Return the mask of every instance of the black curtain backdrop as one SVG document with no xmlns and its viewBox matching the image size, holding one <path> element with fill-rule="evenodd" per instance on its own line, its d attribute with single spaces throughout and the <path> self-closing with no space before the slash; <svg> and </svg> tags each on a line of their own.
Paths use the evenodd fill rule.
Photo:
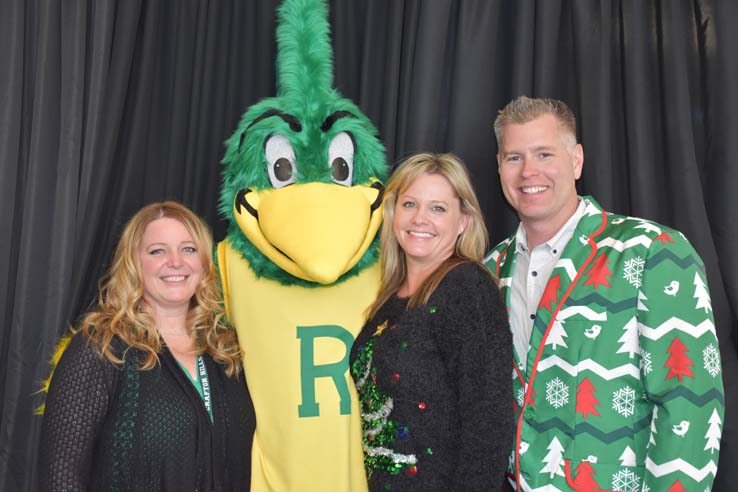
<svg viewBox="0 0 738 492">
<path fill-rule="evenodd" d="M 464 158 L 471 170 L 494 243 L 510 233 L 518 222 L 499 191 L 492 124 L 497 111 L 515 95 L 550 96 L 568 101 L 578 118 L 586 158 L 579 192 L 593 194 L 607 209 L 653 219 L 684 231 L 706 262 L 724 368 L 726 414 L 716 491 L 733 491 L 738 480 L 738 375 L 735 340 L 738 333 L 738 192 L 738 57 L 738 2 L 727 0 L 569 0 L 338 0 L 330 2 L 337 89 L 358 103 L 379 128 L 391 163 L 417 150 L 452 151 Z M 99 276 L 105 271 L 123 222 L 144 203 L 170 198 L 185 202 L 210 222 L 217 240 L 224 237 L 225 224 L 216 211 L 223 145 L 246 107 L 274 92 L 275 0 L 67 0 L 0 0 L 0 491 L 33 491 L 40 419 L 31 414 L 40 399 L 33 394 L 48 370 L 47 360 L 57 339 L 94 300 Z"/>
</svg>

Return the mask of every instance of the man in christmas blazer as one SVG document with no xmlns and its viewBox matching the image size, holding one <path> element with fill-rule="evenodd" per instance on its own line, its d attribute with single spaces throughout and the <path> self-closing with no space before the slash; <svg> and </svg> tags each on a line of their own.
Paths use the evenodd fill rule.
<svg viewBox="0 0 738 492">
<path fill-rule="evenodd" d="M 503 192 L 522 220 L 517 233 L 494 248 L 485 261 L 496 274 L 510 311 L 512 332 L 529 334 L 527 352 L 514 350 L 513 401 L 517 429 L 508 475 L 516 491 L 545 491 L 709 492 L 717 470 L 724 406 L 720 359 L 704 266 L 698 255 L 681 232 L 641 219 L 608 213 L 591 197 L 578 197 L 574 184 L 581 174 L 584 152 L 576 142 L 574 116 L 561 101 L 521 97 L 508 104 L 495 123 L 499 149 L 498 162 Z M 548 249 L 550 273 L 536 299 L 525 299 L 535 292 L 536 263 L 520 256 L 536 252 L 536 247 Z M 516 271 L 516 264 L 522 264 L 528 271 Z"/>
</svg>

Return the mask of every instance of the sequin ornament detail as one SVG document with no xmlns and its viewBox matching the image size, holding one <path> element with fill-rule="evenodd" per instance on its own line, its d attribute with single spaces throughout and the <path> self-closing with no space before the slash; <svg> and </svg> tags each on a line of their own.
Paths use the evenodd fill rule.
<svg viewBox="0 0 738 492">
<path fill-rule="evenodd" d="M 430 314 L 435 314 L 438 310 L 439 309 L 435 306 L 431 306 L 429 309 Z"/>
<path fill-rule="evenodd" d="M 398 424 L 390 418 L 393 408 L 393 399 L 379 391 L 376 379 L 371 377 L 373 370 L 372 362 L 375 342 L 387 326 L 386 322 L 378 326 L 374 335 L 368 339 L 363 349 L 358 350 L 358 355 L 351 367 L 351 372 L 356 382 L 361 414 L 363 435 L 362 439 L 367 477 L 371 477 L 373 472 L 381 469 L 395 475 L 417 464 L 417 457 L 413 454 L 403 454 L 395 451 L 395 443 L 401 433 L 408 433 L 407 427 L 398 428 Z"/>
<path fill-rule="evenodd" d="M 407 440 L 409 437 L 409 429 L 405 426 L 399 428 L 397 433 L 398 437 L 402 440 Z"/>
<path fill-rule="evenodd" d="M 387 329 L 388 325 L 387 321 L 384 322 L 377 327 L 375 332 L 373 336 L 378 336 L 380 335 Z"/>
</svg>

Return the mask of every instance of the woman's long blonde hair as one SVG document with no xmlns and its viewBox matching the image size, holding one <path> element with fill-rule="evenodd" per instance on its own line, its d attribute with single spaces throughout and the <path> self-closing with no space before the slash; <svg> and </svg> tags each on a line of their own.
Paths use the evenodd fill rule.
<svg viewBox="0 0 738 492">
<path fill-rule="evenodd" d="M 461 212 L 469 217 L 467 226 L 457 239 L 454 254 L 442 263 L 421 285 L 411 296 L 408 303 L 408 309 L 426 304 L 448 271 L 464 262 L 481 262 L 488 245 L 488 236 L 482 213 L 466 167 L 458 157 L 449 153 L 441 154 L 421 153 L 409 157 L 398 166 L 390 177 L 383 198 L 383 224 L 380 236 L 382 280 L 378 296 L 375 302 L 369 307 L 367 319 L 371 318 L 388 299 L 395 295 L 406 278 L 407 270 L 405 255 L 396 238 L 393 226 L 395 208 L 398 196 L 405 192 L 417 178 L 424 174 L 437 174 L 446 178 L 460 201 Z"/>
<path fill-rule="evenodd" d="M 195 337 L 197 354 L 208 353 L 218 362 L 226 366 L 226 371 L 229 376 L 237 375 L 241 368 L 241 355 L 235 331 L 222 322 L 224 313 L 215 266 L 212 258 L 213 242 L 209 228 L 199 217 L 182 204 L 172 201 L 149 204 L 140 210 L 126 223 L 116 248 L 112 264 L 107 273 L 99 282 L 99 293 L 97 305 L 82 317 L 79 328 L 91 343 L 97 347 L 102 355 L 115 364 L 122 364 L 123 360 L 115 353 L 111 344 L 115 336 L 128 347 L 140 350 L 147 355 L 139 368 L 145 370 L 152 369 L 158 362 L 158 355 L 162 350 L 162 341 L 155 327 L 153 318 L 145 309 L 143 278 L 139 255 L 139 250 L 145 229 L 153 221 L 164 217 L 177 220 L 183 224 L 192 237 L 200 256 L 203 268 L 203 275 L 191 301 L 187 322 Z"/>
</svg>

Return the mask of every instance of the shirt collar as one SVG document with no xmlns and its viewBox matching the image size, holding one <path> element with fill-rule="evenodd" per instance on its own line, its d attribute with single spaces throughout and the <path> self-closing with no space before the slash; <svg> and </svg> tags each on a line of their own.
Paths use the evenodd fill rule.
<svg viewBox="0 0 738 492">
<path fill-rule="evenodd" d="M 585 201 L 580 196 L 578 199 L 578 205 L 574 213 L 552 238 L 538 246 L 543 248 L 553 255 L 560 253 L 572 237 L 575 229 L 580 220 L 584 215 L 586 207 Z M 516 251 L 519 253 L 529 253 L 525 228 L 520 222 L 516 232 Z"/>
</svg>

